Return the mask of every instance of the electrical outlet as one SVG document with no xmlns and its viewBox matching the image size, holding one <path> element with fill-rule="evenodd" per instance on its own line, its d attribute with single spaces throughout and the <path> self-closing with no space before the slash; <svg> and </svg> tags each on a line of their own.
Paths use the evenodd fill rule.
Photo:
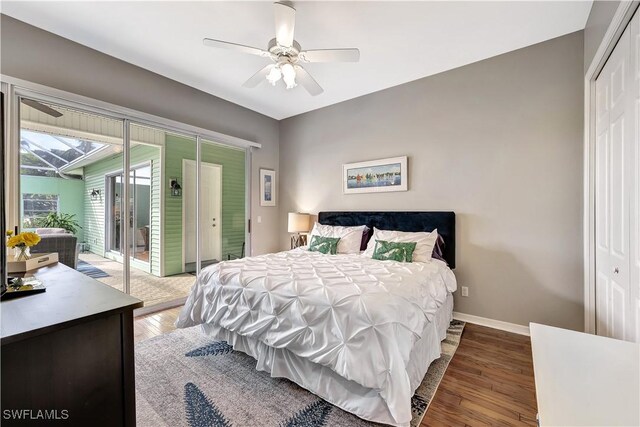
<svg viewBox="0 0 640 427">
<path fill-rule="evenodd" d="M 461 289 L 461 293 L 463 297 L 468 297 L 469 295 L 469 288 L 465 286 L 462 286 Z"/>
</svg>

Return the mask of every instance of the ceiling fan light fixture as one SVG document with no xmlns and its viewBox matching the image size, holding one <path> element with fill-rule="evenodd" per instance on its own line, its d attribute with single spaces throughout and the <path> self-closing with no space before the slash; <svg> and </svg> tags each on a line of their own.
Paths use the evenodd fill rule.
<svg viewBox="0 0 640 427">
<path fill-rule="evenodd" d="M 288 90 L 294 88 L 298 85 L 295 80 L 296 76 L 296 72 L 293 66 L 289 63 L 284 63 L 281 67 L 282 76 Z"/>
<path fill-rule="evenodd" d="M 294 38 L 296 10 L 287 2 L 275 2 L 274 7 L 276 37 L 270 40 L 266 49 L 259 48 L 208 38 L 203 38 L 203 44 L 210 47 L 231 50 L 270 59 L 273 63 L 265 65 L 241 85 L 247 88 L 255 88 L 266 80 L 274 87 L 278 81 L 283 80 L 287 89 L 297 88 L 298 83 L 312 96 L 320 95 L 324 91 L 316 80 L 302 67 L 301 62 L 307 63 L 320 62 L 359 62 L 360 54 L 358 48 L 319 49 L 303 51 L 300 45 Z"/>
<path fill-rule="evenodd" d="M 271 85 L 275 86 L 278 81 L 282 78 L 282 73 L 279 67 L 278 66 L 274 66 L 270 71 L 266 78 Z"/>
</svg>

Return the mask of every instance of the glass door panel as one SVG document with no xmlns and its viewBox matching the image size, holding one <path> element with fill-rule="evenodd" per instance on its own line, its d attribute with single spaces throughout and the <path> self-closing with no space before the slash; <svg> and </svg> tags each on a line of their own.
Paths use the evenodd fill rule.
<svg viewBox="0 0 640 427">
<path fill-rule="evenodd" d="M 130 293 L 144 301 L 146 307 L 179 301 L 187 296 L 195 278 L 190 272 L 195 272 L 197 260 L 195 254 L 197 229 L 191 230 L 189 220 L 185 226 L 185 219 L 196 213 L 195 187 L 188 190 L 185 186 L 185 180 L 195 185 L 195 166 L 183 168 L 184 161 L 196 161 L 196 139 L 172 133 L 160 128 L 131 124 L 130 131 L 129 211 Z"/>
<path fill-rule="evenodd" d="M 152 216 L 151 207 L 152 197 L 151 165 L 138 166 L 131 169 L 130 176 L 130 209 L 131 227 L 130 234 L 131 246 L 130 255 L 135 259 L 141 262 L 149 263 L 151 256 L 151 247 L 150 243 L 151 233 L 151 220 Z"/>
<path fill-rule="evenodd" d="M 20 167 L 19 190 L 20 223 L 15 225 L 23 231 L 37 231 L 41 236 L 41 242 L 31 249 L 32 253 L 58 253 L 60 262 L 110 286 L 124 290 L 124 272 L 119 255 L 121 243 L 118 230 L 122 203 L 119 198 L 121 193 L 123 162 L 123 131 L 124 121 L 52 103 L 22 97 L 20 101 Z"/>
</svg>

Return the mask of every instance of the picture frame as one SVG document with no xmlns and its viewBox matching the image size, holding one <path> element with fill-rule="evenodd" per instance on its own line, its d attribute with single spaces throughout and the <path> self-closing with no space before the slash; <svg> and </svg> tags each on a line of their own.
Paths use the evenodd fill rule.
<svg viewBox="0 0 640 427">
<path fill-rule="evenodd" d="M 275 207 L 276 205 L 277 190 L 276 179 L 276 170 L 264 169 L 260 168 L 260 206 L 271 207 Z"/>
<path fill-rule="evenodd" d="M 343 164 L 343 194 L 371 193 L 404 191 L 408 191 L 408 179 L 407 156 L 395 157 L 347 164 Z"/>
</svg>

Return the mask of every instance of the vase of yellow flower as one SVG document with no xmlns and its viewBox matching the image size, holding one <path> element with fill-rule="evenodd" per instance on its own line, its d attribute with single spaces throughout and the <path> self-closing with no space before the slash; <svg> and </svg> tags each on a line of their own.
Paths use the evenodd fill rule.
<svg viewBox="0 0 640 427">
<path fill-rule="evenodd" d="M 31 258 L 30 252 L 30 248 L 38 244 L 41 239 L 37 233 L 31 232 L 23 232 L 15 235 L 11 232 L 7 232 L 8 238 L 6 244 L 8 248 L 13 248 L 15 252 L 14 261 L 25 261 Z"/>
</svg>

